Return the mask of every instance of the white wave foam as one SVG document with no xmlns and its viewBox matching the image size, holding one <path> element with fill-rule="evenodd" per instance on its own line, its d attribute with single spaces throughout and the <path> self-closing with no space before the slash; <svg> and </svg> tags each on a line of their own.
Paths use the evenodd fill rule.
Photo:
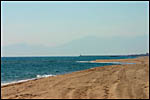
<svg viewBox="0 0 150 100">
<path fill-rule="evenodd" d="M 3 83 L 1 83 L 1 86 L 12 84 L 25 82 L 30 80 L 34 80 L 38 78 L 31 78 L 33 79 L 28 79 L 22 80 L 14 81 Z"/>
<path fill-rule="evenodd" d="M 91 61 L 77 61 L 75 62 L 84 63 L 91 63 Z"/>
<path fill-rule="evenodd" d="M 37 79 L 46 77 L 55 76 L 57 75 L 37 75 L 36 78 L 27 79 L 23 80 L 14 81 L 3 83 L 1 83 L 1 86 L 12 84 L 25 82 L 28 81 Z"/>
<path fill-rule="evenodd" d="M 35 77 L 40 78 L 53 76 L 57 76 L 55 75 L 53 75 L 49 74 L 51 75 L 38 75 Z"/>
</svg>

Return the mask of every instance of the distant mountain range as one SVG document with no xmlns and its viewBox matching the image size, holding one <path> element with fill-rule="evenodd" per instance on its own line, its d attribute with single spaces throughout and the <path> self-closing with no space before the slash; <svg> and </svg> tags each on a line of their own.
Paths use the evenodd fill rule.
<svg viewBox="0 0 150 100">
<path fill-rule="evenodd" d="M 123 54 L 137 54 L 144 53 L 149 49 L 148 45 L 148 41 L 149 41 L 146 35 L 142 36 L 134 37 L 113 37 L 106 37 L 108 38 L 101 37 L 89 36 L 71 41 L 68 43 L 54 47 L 48 47 L 40 45 L 32 45 L 26 44 L 24 43 L 11 45 L 2 47 L 2 53 L 4 56 L 23 55 L 45 55 L 49 56 L 54 55 L 77 55 L 81 54 L 88 55 L 86 54 L 97 55 L 102 55 Z"/>
</svg>

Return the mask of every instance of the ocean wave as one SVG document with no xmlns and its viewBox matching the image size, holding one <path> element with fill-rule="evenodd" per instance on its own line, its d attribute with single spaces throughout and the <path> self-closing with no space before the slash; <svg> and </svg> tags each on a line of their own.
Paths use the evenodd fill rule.
<svg viewBox="0 0 150 100">
<path fill-rule="evenodd" d="M 1 83 L 1 86 L 12 84 L 25 82 L 30 80 L 34 80 L 38 78 L 33 78 L 29 79 L 21 80 L 8 82 Z"/>
<path fill-rule="evenodd" d="M 27 79 L 15 81 L 7 82 L 1 83 L 1 86 L 12 84 L 25 82 L 32 80 L 35 80 L 41 78 L 53 76 L 57 76 L 55 75 L 49 74 L 51 75 L 36 75 L 36 78 Z"/>
<path fill-rule="evenodd" d="M 91 63 L 91 61 L 77 61 L 75 62 L 82 63 Z"/>
<path fill-rule="evenodd" d="M 40 78 L 53 76 L 57 76 L 55 75 L 49 74 L 51 75 L 38 75 L 35 77 Z"/>
</svg>

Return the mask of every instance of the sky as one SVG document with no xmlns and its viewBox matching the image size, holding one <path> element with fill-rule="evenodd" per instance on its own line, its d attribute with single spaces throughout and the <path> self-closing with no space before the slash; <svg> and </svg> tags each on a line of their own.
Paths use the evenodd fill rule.
<svg viewBox="0 0 150 100">
<path fill-rule="evenodd" d="M 15 54 L 15 51 L 10 53 L 9 48 L 17 48 L 18 45 L 26 45 L 31 48 L 36 46 L 42 47 L 46 49 L 56 48 L 57 47 L 61 47 L 66 44 L 68 44 L 74 41 L 87 40 L 84 38 L 88 37 L 103 38 L 105 42 L 108 38 L 112 39 L 116 39 L 116 37 L 123 38 L 121 37 L 129 38 L 133 38 L 132 42 L 136 40 L 135 45 L 141 44 L 134 50 L 138 52 L 138 48 L 144 48 L 140 53 L 144 53 L 149 51 L 148 43 L 149 39 L 149 2 L 145 1 L 135 2 L 102 2 L 98 1 L 92 2 L 72 1 L 69 2 L 65 1 L 61 2 L 61 1 L 57 2 L 51 1 L 39 2 L 31 1 L 33 2 L 21 1 L 22 2 L 14 1 L 2 1 L 1 6 L 1 39 L 1 43 L 2 51 L 9 51 L 7 52 L 2 52 L 2 54 L 7 56 L 11 55 L 15 56 L 22 55 L 28 55 L 32 56 L 32 54 L 25 53 L 25 51 L 21 53 Z M 133 52 L 128 51 L 131 47 L 127 45 L 127 49 L 126 52 L 121 53 L 121 48 L 118 47 L 118 53 L 116 51 L 115 54 L 137 53 L 132 51 Z M 98 54 L 104 54 L 102 47 L 107 48 L 104 44 L 103 47 L 101 45 L 101 52 L 93 51 L 93 55 L 96 52 Z M 75 55 L 79 53 L 72 52 L 71 48 L 69 55 Z M 35 54 L 36 55 L 43 55 L 42 51 Z M 54 53 L 48 52 L 44 55 L 51 55 Z M 98 46 L 101 41 L 100 39 L 95 45 Z M 86 41 L 85 45 L 90 43 L 92 41 Z M 19 48 L 21 52 L 24 46 Z M 92 54 L 87 50 L 86 54 Z M 139 37 L 145 37 L 143 38 L 138 41 Z M 77 48 L 81 48 L 80 43 L 78 43 L 79 47 Z M 60 55 L 64 55 L 62 50 Z M 118 42 L 124 42 L 119 39 Z M 116 45 L 113 43 L 116 43 L 112 41 L 112 45 Z M 90 45 L 87 49 L 91 49 Z M 59 51 L 54 54 L 59 54 Z M 128 42 L 125 44 L 131 44 Z M 100 49 L 94 48 L 98 50 Z"/>
</svg>

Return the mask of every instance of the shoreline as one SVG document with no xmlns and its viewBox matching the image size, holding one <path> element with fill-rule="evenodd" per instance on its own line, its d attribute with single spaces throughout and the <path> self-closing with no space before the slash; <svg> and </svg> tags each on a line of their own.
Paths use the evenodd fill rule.
<svg viewBox="0 0 150 100">
<path fill-rule="evenodd" d="M 1 83 L 1 87 L 8 85 L 20 83 L 29 82 L 27 81 L 37 80 L 42 78 L 53 77 L 57 75 L 41 75 L 41 77 L 32 78 L 28 79 L 24 79 L 16 81 L 9 82 L 5 83 Z"/>
<path fill-rule="evenodd" d="M 53 77 L 58 75 L 47 75 L 44 77 L 41 76 L 45 76 L 43 75 L 40 76 L 42 77 L 37 77 L 28 79 L 24 79 L 16 81 L 8 82 L 9 83 L 5 82 L 7 83 L 1 83 L 1 87 L 5 87 L 10 85 L 23 83 L 26 82 L 34 80 L 37 80 L 42 78 Z M 102 60 L 88 61 L 83 61 L 83 62 L 94 63 L 111 63 L 123 65 L 124 64 L 137 64 L 135 63 L 121 62 L 120 60 L 124 60 L 126 59 L 120 59 L 118 60 L 120 61 L 116 62 L 115 61 L 119 59 L 111 59 L 110 60 L 108 59 L 104 59 L 106 60 Z M 105 66 L 101 66 L 99 67 L 111 66 L 113 65 L 106 65 Z M 134 58 L 125 58 L 129 60 L 130 59 L 136 59 Z M 74 71 L 77 72 L 83 71 L 85 70 L 81 70 L 79 71 Z M 70 74 L 74 72 L 69 72 L 71 73 L 67 73 L 65 74 Z M 82 61 L 77 61 L 81 63 L 82 63 Z M 97 67 L 92 67 L 94 68 L 89 68 L 92 69 Z M 66 75 L 64 74 L 59 74 L 62 75 Z M 108 61 L 112 60 L 111 61 L 111 62 Z M 136 58 L 138 58 L 137 56 Z M 87 68 L 86 70 L 88 70 Z"/>
<path fill-rule="evenodd" d="M 10 98 L 8 99 L 15 98 L 44 98 L 59 98 L 57 99 L 64 98 L 149 98 L 149 94 L 142 92 L 143 91 L 145 91 L 145 89 L 138 90 L 141 94 L 136 93 L 137 90 L 136 88 L 141 86 L 140 84 L 144 84 L 145 88 L 146 86 L 146 90 L 149 93 L 149 78 L 148 80 L 149 74 L 149 62 L 148 64 L 149 58 L 147 57 L 139 57 L 131 59 L 121 59 L 120 62 L 122 61 L 127 62 L 136 62 L 136 64 L 134 64 L 112 65 L 100 67 L 96 67 L 89 69 L 74 72 L 61 75 L 56 75 L 55 77 L 51 76 L 47 77 L 42 77 L 37 79 L 25 81 L 26 82 L 14 83 L 10 84 L 1 86 L 1 97 L 4 98 Z M 138 84 L 135 89 L 133 86 L 132 92 L 133 90 L 135 93 L 127 93 L 130 92 L 125 89 L 129 86 L 131 85 L 126 82 L 128 78 L 129 78 L 132 77 L 128 81 L 135 84 L 132 80 L 136 80 Z M 133 76 L 135 74 L 140 74 L 135 77 L 140 77 L 138 78 L 135 79 Z M 97 62 L 104 62 L 104 60 L 99 60 L 94 61 Z M 119 91 L 123 92 L 124 93 L 118 95 Z M 127 74 L 123 73 L 125 69 L 126 71 Z M 146 75 L 146 78 L 144 77 L 143 78 L 143 74 Z M 121 90 L 117 91 L 119 90 L 114 89 L 114 87 Z M 85 96 L 85 93 L 88 89 L 88 92 Z M 105 86 L 109 87 L 108 88 L 103 90 L 103 88 L 107 88 Z M 105 91 L 109 90 L 110 94 Z M 135 73 L 135 71 L 139 71 L 139 72 L 139 73 Z M 144 68 L 140 69 L 142 65 Z M 133 71 L 133 75 L 130 76 L 130 73 L 131 75 Z M 116 59 L 112 60 L 116 62 Z M 140 70 L 144 71 L 145 72 L 141 72 L 140 71 Z M 105 60 L 106 61 L 111 61 L 109 60 Z M 127 75 L 127 76 L 126 77 L 123 75 Z M 128 84 L 127 87 L 125 84 Z M 122 77 L 121 79 L 118 77 Z M 117 78 L 119 78 L 119 82 Z M 100 84 L 102 85 L 97 85 Z"/>
</svg>

